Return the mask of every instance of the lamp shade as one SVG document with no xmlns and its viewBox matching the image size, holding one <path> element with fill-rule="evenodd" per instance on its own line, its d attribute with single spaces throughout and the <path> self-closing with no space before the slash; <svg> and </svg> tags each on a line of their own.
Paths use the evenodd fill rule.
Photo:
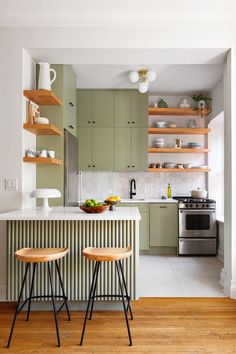
<svg viewBox="0 0 236 354">
<path fill-rule="evenodd" d="M 139 75 L 137 71 L 131 71 L 129 74 L 129 80 L 133 83 L 135 83 L 139 81 Z"/>
<path fill-rule="evenodd" d="M 147 78 L 149 82 L 151 82 L 155 81 L 156 77 L 156 73 L 152 70 L 148 70 L 150 71 L 147 71 Z"/>
<path fill-rule="evenodd" d="M 143 81 L 145 82 L 140 82 L 139 87 L 138 89 L 140 93 L 146 93 L 148 91 L 149 83 L 148 81 Z"/>
<path fill-rule="evenodd" d="M 51 209 L 48 204 L 48 198 L 59 198 L 61 197 L 61 193 L 59 190 L 55 189 L 39 188 L 41 189 L 37 189 L 33 190 L 30 194 L 30 197 L 35 198 L 42 198 L 43 200 L 43 204 L 41 208 L 42 210 L 47 211 L 51 210 Z"/>
</svg>

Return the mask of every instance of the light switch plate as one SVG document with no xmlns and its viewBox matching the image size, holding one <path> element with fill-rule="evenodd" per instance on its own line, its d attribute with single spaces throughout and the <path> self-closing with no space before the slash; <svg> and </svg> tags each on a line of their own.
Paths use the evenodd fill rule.
<svg viewBox="0 0 236 354">
<path fill-rule="evenodd" d="M 18 181 L 17 179 L 13 179 L 5 178 L 5 190 L 17 190 L 18 188 Z"/>
</svg>

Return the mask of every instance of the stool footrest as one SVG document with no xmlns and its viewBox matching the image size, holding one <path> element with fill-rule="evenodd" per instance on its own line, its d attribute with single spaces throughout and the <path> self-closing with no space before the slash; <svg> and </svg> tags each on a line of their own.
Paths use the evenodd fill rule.
<svg viewBox="0 0 236 354">
<path fill-rule="evenodd" d="M 52 297 L 52 295 L 40 295 L 36 296 L 33 296 L 29 297 L 26 299 L 24 301 L 17 311 L 17 314 L 21 312 L 24 307 L 30 299 L 32 300 L 34 299 L 47 298 L 51 299 Z M 62 305 L 66 304 L 65 303 L 68 299 L 69 298 L 62 296 L 64 295 L 54 295 L 54 298 L 62 299 L 64 300 Z M 61 306 L 59 310 L 56 312 L 59 313 L 61 309 L 64 306 Z"/>
</svg>

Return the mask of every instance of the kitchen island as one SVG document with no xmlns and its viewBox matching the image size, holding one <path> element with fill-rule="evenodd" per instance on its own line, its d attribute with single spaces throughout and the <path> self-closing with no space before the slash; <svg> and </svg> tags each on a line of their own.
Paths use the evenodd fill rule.
<svg viewBox="0 0 236 354">
<path fill-rule="evenodd" d="M 137 207 L 129 207 L 117 208 L 116 211 L 109 211 L 99 214 L 87 214 L 76 207 L 57 207 L 47 212 L 37 209 L 31 209 L 19 210 L 7 213 L 0 214 L 0 220 L 7 220 L 7 300 L 12 301 L 17 300 L 19 288 L 21 283 L 25 268 L 25 264 L 16 260 L 14 256 L 14 252 L 19 249 L 25 247 L 70 247 L 70 254 L 60 261 L 60 268 L 64 281 L 65 289 L 69 300 L 73 301 L 78 300 L 87 300 L 92 277 L 93 266 L 93 262 L 88 262 L 83 256 L 82 252 L 85 247 L 121 247 L 132 246 L 133 250 L 132 256 L 123 261 L 125 275 L 127 279 L 127 287 L 132 299 L 138 299 L 137 288 L 137 272 L 139 252 L 139 222 L 141 218 Z M 98 281 L 98 294 L 103 293 L 109 294 L 118 293 L 118 281 L 115 275 L 115 267 L 114 262 L 104 262 L 101 266 L 101 272 Z M 47 272 L 43 264 L 40 264 L 38 268 L 38 278 L 40 280 L 35 282 L 35 293 L 41 294 L 48 293 L 48 288 L 49 284 L 47 276 Z M 56 284 L 56 292 L 60 294 L 59 284 Z M 28 292 L 26 289 L 23 297 L 28 297 Z M 29 280 L 25 288 L 29 289 Z"/>
</svg>

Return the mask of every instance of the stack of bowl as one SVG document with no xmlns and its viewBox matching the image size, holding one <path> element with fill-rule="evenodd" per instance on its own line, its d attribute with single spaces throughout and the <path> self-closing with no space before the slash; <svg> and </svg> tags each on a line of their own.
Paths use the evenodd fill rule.
<svg viewBox="0 0 236 354">
<path fill-rule="evenodd" d="M 158 148 L 163 148 L 164 146 L 164 139 L 162 138 L 157 138 L 155 141 L 155 147 Z"/>
<path fill-rule="evenodd" d="M 195 142 L 191 142 L 188 144 L 189 148 L 198 149 L 203 147 L 203 145 L 204 144 Z"/>
<path fill-rule="evenodd" d="M 156 123 L 156 128 L 166 128 L 167 127 L 167 123 L 166 122 L 162 122 L 158 121 Z"/>
</svg>

